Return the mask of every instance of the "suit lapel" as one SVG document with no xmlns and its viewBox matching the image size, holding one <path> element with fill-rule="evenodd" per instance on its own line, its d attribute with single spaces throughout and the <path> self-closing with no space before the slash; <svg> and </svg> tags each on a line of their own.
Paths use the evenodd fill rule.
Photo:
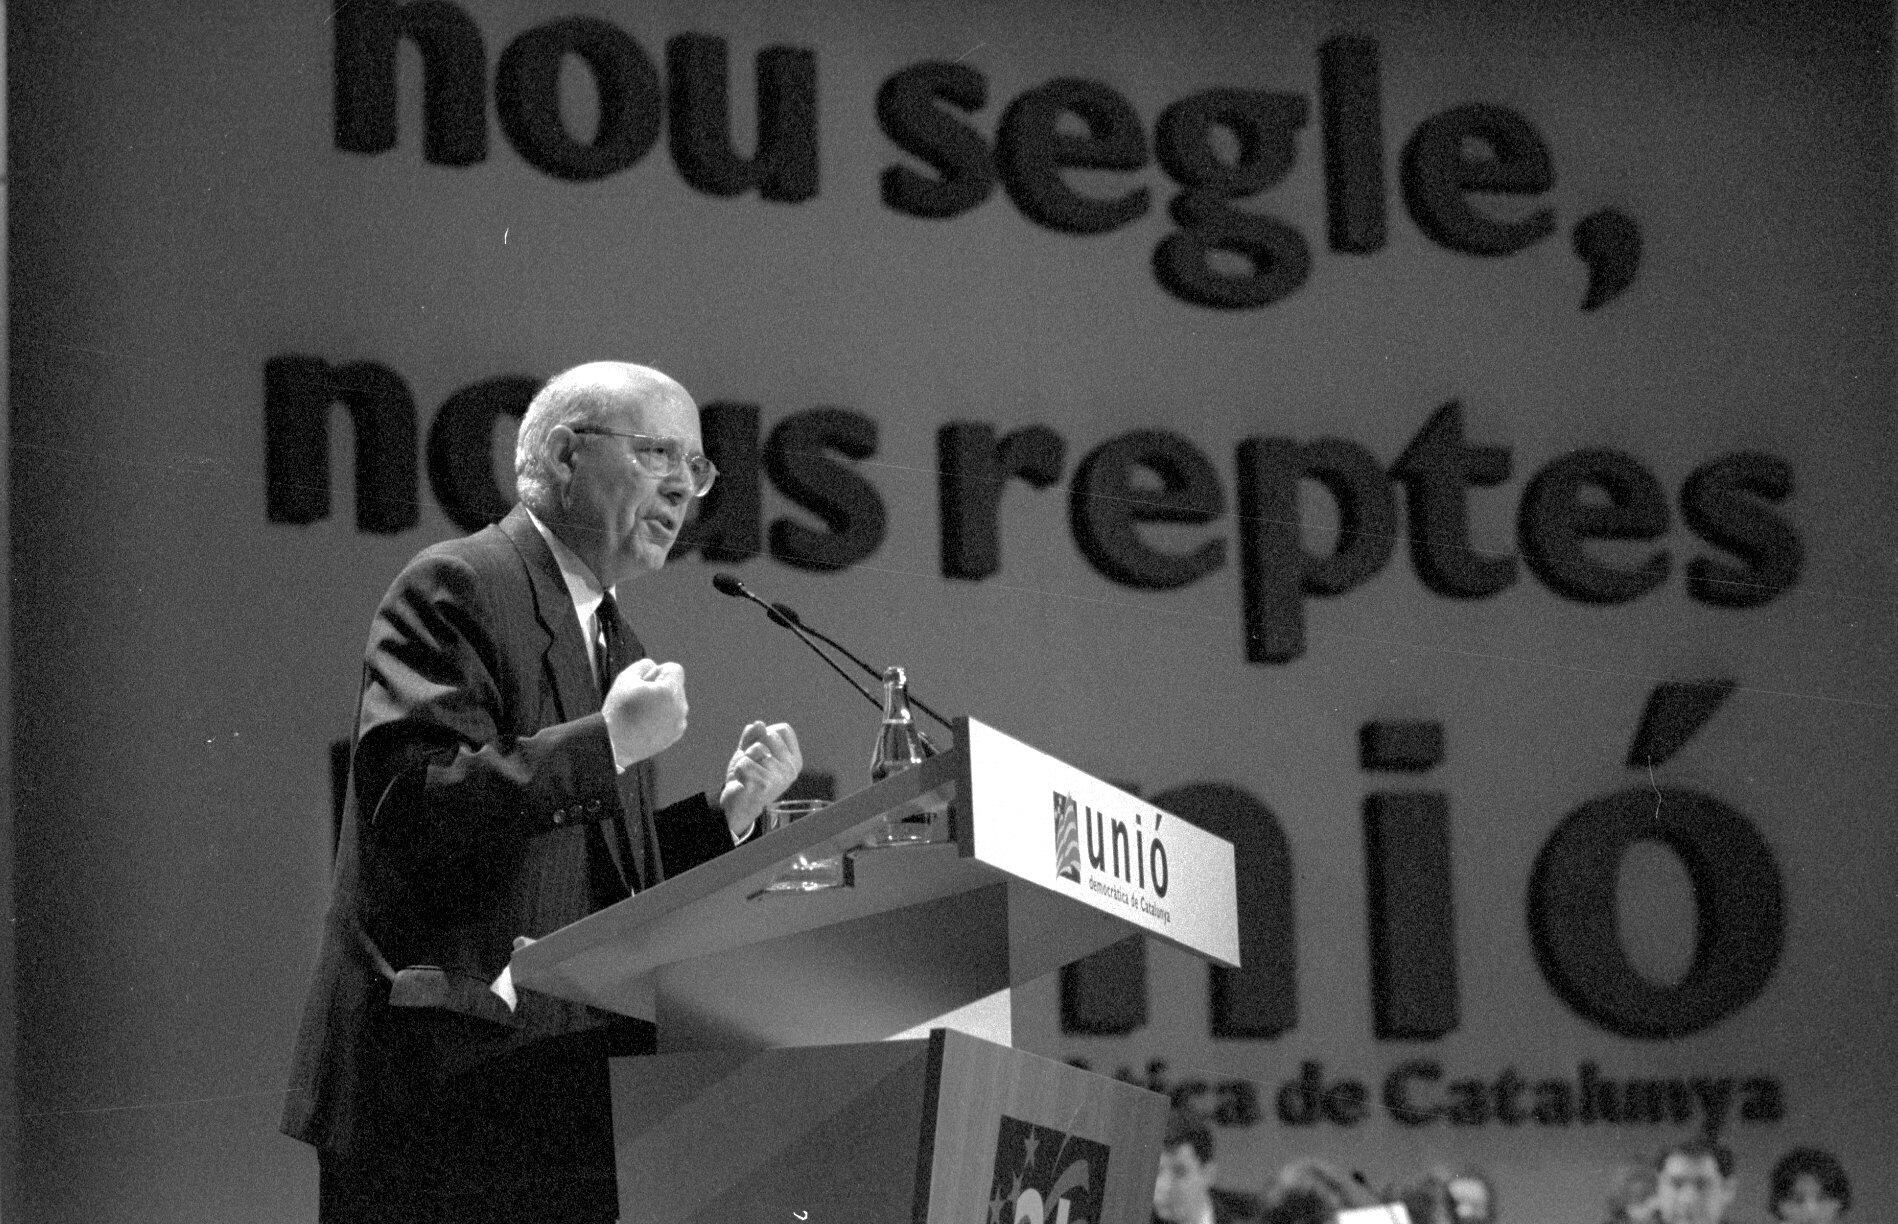
<svg viewBox="0 0 1898 1224">
<path fill-rule="evenodd" d="M 633 628 L 626 618 L 624 608 L 616 595 L 615 604 L 617 610 L 626 660 L 630 662 L 646 657 L 645 649 Z"/>
<path fill-rule="evenodd" d="M 589 658 L 591 647 L 581 632 L 573 602 L 554 554 L 522 506 L 516 505 L 499 525 L 520 554 L 533 591 L 536 615 L 548 639 L 543 655 L 544 672 L 553 690 L 561 719 L 568 721 L 599 710 L 601 701 Z M 664 877 L 652 814 L 655 809 L 653 766 L 642 761 L 618 776 L 623 821 L 603 822 L 601 842 L 622 882 L 639 889 L 652 888 Z M 637 659 L 644 651 L 621 611 L 620 620 L 626 646 Z"/>
<path fill-rule="evenodd" d="M 580 631 L 576 612 L 554 555 L 522 506 L 516 505 L 499 525 L 519 553 L 533 593 L 536 617 L 547 638 L 542 657 L 544 675 L 553 692 L 561 720 L 567 722 L 599 708 L 599 696 L 593 680 L 587 645 Z"/>
<path fill-rule="evenodd" d="M 653 814 L 657 810 L 654 764 L 649 760 L 638 763 L 621 774 L 619 787 L 623 810 L 627 818 L 624 825 L 625 847 L 631 858 L 633 883 L 640 890 L 652 888 L 664 878 Z M 616 597 L 614 603 L 617 610 L 624 656 L 629 661 L 645 658 L 645 649 L 626 618 L 623 603 Z"/>
</svg>

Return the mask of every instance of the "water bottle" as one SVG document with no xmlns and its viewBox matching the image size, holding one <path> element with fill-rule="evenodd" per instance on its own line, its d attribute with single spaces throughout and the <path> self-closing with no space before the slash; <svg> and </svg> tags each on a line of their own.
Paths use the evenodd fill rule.
<svg viewBox="0 0 1898 1224">
<path fill-rule="evenodd" d="M 905 670 L 899 666 L 888 666 L 883 673 L 883 714 L 871 763 L 871 775 L 873 782 L 920 764 L 928 755 L 910 710 Z M 880 846 L 921 844 L 944 840 L 946 835 L 945 813 L 940 811 L 912 812 L 899 818 L 886 817 L 868 839 L 871 846 Z"/>
<path fill-rule="evenodd" d="M 923 744 L 915 726 L 908 699 L 906 674 L 901 666 L 888 666 L 883 672 L 883 710 L 880 728 L 871 763 L 871 777 L 873 782 L 921 763 L 925 758 Z"/>
</svg>

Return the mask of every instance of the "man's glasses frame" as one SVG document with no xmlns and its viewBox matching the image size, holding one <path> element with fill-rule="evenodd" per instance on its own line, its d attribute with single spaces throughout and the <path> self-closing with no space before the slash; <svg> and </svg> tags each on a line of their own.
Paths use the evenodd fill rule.
<svg viewBox="0 0 1898 1224">
<path fill-rule="evenodd" d="M 610 436 L 632 440 L 635 444 L 631 451 L 635 460 L 648 474 L 660 479 L 670 478 L 683 467 L 688 471 L 695 497 L 703 497 L 709 490 L 718 474 L 715 465 L 702 455 L 685 456 L 681 440 L 636 433 L 615 431 L 596 426 L 572 427 L 574 434 Z"/>
</svg>

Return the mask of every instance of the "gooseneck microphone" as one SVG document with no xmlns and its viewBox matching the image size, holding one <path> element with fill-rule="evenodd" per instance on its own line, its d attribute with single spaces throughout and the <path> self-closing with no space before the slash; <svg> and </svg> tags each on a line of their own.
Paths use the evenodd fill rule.
<svg viewBox="0 0 1898 1224">
<path fill-rule="evenodd" d="M 872 677 L 880 679 L 881 672 L 856 655 L 846 647 L 820 630 L 804 622 L 796 610 L 781 602 L 774 602 L 769 606 L 781 622 L 799 628 L 834 648 Z M 936 712 L 910 690 L 909 695 L 910 703 L 953 734 L 954 730 L 953 724 Z"/>
<path fill-rule="evenodd" d="M 874 696 L 842 669 L 812 638 L 813 634 L 829 643 L 872 676 L 880 680 L 882 673 L 824 635 L 814 630 L 808 632 L 794 610 L 785 605 L 766 602 L 728 572 L 713 575 L 713 586 L 721 593 L 758 604 L 772 621 L 790 631 L 867 700 L 881 711 L 883 706 L 881 699 Z M 911 695 L 910 702 L 953 732 L 953 726 Z M 928 754 L 935 755 L 939 752 L 918 727 L 917 734 Z"/>
<path fill-rule="evenodd" d="M 807 635 L 799 625 L 745 587 L 739 580 L 727 573 L 718 573 L 713 576 L 713 584 L 718 591 L 729 596 L 748 600 L 762 607 L 773 622 L 790 630 L 873 706 L 882 711 L 882 701 L 864 688 L 847 673 Z"/>
</svg>

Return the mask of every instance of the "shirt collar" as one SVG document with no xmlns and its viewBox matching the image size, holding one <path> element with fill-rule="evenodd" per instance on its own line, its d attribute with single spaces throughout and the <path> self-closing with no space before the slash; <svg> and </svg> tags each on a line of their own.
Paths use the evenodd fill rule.
<svg viewBox="0 0 1898 1224">
<path fill-rule="evenodd" d="M 592 641 L 594 617 L 605 593 L 598 580 L 587 565 L 566 545 L 551 530 L 532 510 L 527 510 L 530 521 L 548 544 L 560 570 L 577 615 L 585 641 Z"/>
</svg>

